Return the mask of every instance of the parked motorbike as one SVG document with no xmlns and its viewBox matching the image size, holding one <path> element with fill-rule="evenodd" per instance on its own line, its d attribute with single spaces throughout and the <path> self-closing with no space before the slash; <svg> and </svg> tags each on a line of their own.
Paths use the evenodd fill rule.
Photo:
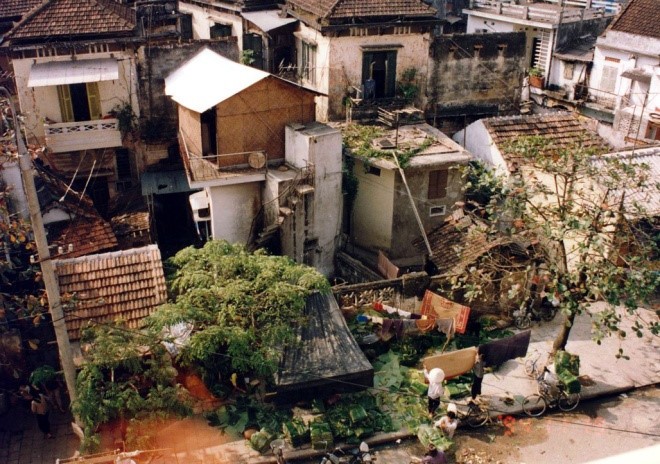
<svg viewBox="0 0 660 464">
<path fill-rule="evenodd" d="M 535 299 L 529 299 L 524 308 L 513 312 L 514 323 L 518 329 L 526 329 L 530 327 L 532 321 L 550 321 L 554 319 L 558 309 L 558 301 L 554 300 L 550 300 L 546 297 L 543 297 L 539 305 L 535 304 Z"/>
</svg>

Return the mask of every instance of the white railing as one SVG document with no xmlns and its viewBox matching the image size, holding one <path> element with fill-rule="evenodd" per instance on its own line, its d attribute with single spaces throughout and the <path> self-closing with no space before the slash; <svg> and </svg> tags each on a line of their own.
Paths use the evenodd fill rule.
<svg viewBox="0 0 660 464">
<path fill-rule="evenodd" d="M 46 140 L 46 144 L 54 153 L 80 150 L 117 147 L 122 146 L 122 139 L 117 118 L 76 122 L 58 123 L 53 123 L 49 122 L 44 124 L 44 131 Z"/>
<path fill-rule="evenodd" d="M 108 130 L 118 131 L 118 119 L 103 119 L 101 120 L 95 120 L 79 122 L 59 123 L 44 123 L 45 135 L 62 134 L 76 132 L 92 132 Z"/>
<path fill-rule="evenodd" d="M 496 14 L 528 20 L 556 23 L 563 22 L 571 22 L 611 15 L 617 12 L 616 5 L 603 0 L 590 2 L 587 0 L 565 1 L 563 6 L 568 8 L 560 8 L 559 0 L 549 0 L 537 3 L 519 3 L 509 0 L 473 0 L 471 8 Z"/>
</svg>

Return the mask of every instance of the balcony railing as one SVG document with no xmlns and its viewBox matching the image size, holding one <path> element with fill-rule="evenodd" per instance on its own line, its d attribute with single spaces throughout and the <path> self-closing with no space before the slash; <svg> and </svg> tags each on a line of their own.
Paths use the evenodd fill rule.
<svg viewBox="0 0 660 464">
<path fill-rule="evenodd" d="M 77 122 L 57 123 L 45 123 L 44 128 L 46 145 L 52 152 L 57 153 L 90 149 L 118 147 L 122 146 L 122 138 L 118 126 L 118 119 L 106 119 Z"/>
<path fill-rule="evenodd" d="M 257 151 L 203 156 L 190 150 L 184 133 L 180 130 L 179 139 L 180 154 L 190 182 L 192 183 L 213 181 L 238 183 L 240 178 L 244 178 L 248 181 L 252 181 L 254 175 L 265 177 L 268 167 L 268 154 L 264 151 Z"/>
<path fill-rule="evenodd" d="M 591 5 L 586 2 L 569 2 L 565 3 L 566 7 L 563 7 L 556 2 L 541 3 L 525 2 L 514 2 L 510 0 L 473 0 L 471 7 L 472 9 L 519 19 L 543 22 L 554 24 L 579 21 L 585 19 L 590 19 L 615 14 L 603 8 L 594 7 L 598 4 Z"/>
</svg>

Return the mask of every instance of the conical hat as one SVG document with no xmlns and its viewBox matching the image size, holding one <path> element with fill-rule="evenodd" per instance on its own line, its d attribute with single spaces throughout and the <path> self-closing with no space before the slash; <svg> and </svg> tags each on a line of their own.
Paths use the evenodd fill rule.
<svg viewBox="0 0 660 464">
<path fill-rule="evenodd" d="M 445 376 L 445 374 L 443 370 L 439 368 L 433 368 L 429 373 L 429 381 L 435 383 L 440 383 L 444 380 Z"/>
</svg>

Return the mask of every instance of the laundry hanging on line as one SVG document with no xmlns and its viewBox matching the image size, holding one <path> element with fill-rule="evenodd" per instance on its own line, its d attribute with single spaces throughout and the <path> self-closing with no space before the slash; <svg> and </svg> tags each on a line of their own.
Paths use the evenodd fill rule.
<svg viewBox="0 0 660 464">
<path fill-rule="evenodd" d="M 508 360 L 526 356 L 530 341 L 531 333 L 530 329 L 506 338 L 495 340 L 479 346 L 479 351 L 483 356 L 485 366 L 497 366 L 502 364 Z"/>
</svg>

